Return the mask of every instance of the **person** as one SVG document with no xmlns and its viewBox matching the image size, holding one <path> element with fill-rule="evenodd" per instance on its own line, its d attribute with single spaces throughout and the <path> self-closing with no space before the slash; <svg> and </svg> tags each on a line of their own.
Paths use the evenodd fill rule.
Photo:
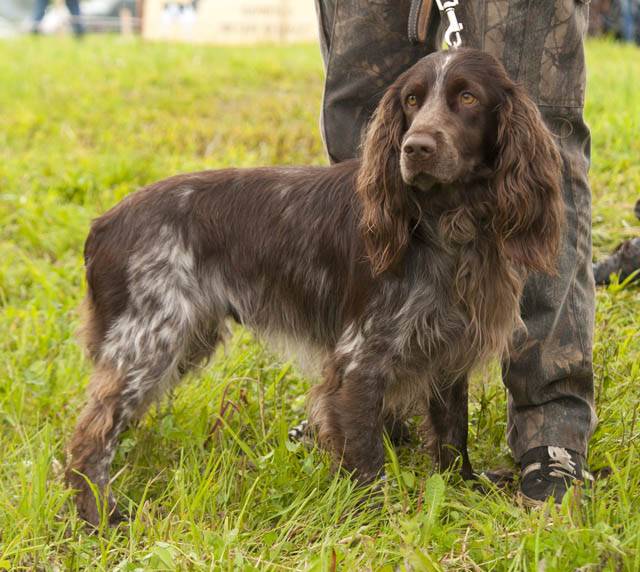
<svg viewBox="0 0 640 572">
<path fill-rule="evenodd" d="M 640 5 L 637 0 L 620 0 L 621 32 L 621 36 L 624 41 L 631 43 L 636 42 L 640 44 L 640 36 L 637 35 L 636 27 L 637 15 L 638 10 L 640 10 Z"/>
<path fill-rule="evenodd" d="M 627 240 L 618 245 L 612 254 L 595 263 L 593 267 L 595 280 L 597 285 L 608 285 L 612 274 L 616 274 L 620 283 L 633 275 L 630 282 L 640 281 L 640 237 L 636 237 Z M 640 221 L 640 200 L 637 200 L 634 210 L 635 215 Z"/>
<path fill-rule="evenodd" d="M 71 16 L 71 23 L 73 32 L 76 37 L 83 36 L 84 30 L 81 19 L 79 0 L 65 0 L 67 8 Z M 45 15 L 49 0 L 36 0 L 33 25 L 31 30 L 35 34 L 39 34 L 41 23 Z"/>
<path fill-rule="evenodd" d="M 588 0 L 484 0 L 461 0 L 455 10 L 462 27 L 462 46 L 481 49 L 499 58 L 512 78 L 524 84 L 556 138 L 564 166 L 562 183 L 566 210 L 566 231 L 555 277 L 536 275 L 529 278 L 522 301 L 522 314 L 529 336 L 515 345 L 523 348 L 502 371 L 508 394 L 508 444 L 521 469 L 520 492 L 527 503 L 537 504 L 552 496 L 558 503 L 573 481 L 587 479 L 586 464 L 587 445 L 597 423 L 594 402 L 592 351 L 594 325 L 595 291 L 591 259 L 591 196 L 587 176 L 590 157 L 590 132 L 582 117 L 585 94 L 585 65 L 583 41 L 588 25 Z M 320 46 L 325 68 L 325 81 L 321 120 L 322 139 L 331 162 L 340 162 L 357 156 L 362 132 L 386 88 L 404 71 L 422 57 L 435 50 L 447 25 L 433 4 L 424 42 L 410 43 L 407 32 L 409 19 L 417 9 L 429 9 L 430 0 L 316 0 L 320 34 Z"/>
</svg>

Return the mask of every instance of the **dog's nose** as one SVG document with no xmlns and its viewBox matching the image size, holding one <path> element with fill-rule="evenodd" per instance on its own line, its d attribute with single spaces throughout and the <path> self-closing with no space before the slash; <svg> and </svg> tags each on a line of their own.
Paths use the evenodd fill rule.
<svg viewBox="0 0 640 572">
<path fill-rule="evenodd" d="M 409 155 L 415 158 L 426 158 L 432 155 L 436 150 L 437 142 L 431 135 L 425 134 L 413 134 L 408 137 L 403 146 L 403 152 L 407 155 Z"/>
</svg>

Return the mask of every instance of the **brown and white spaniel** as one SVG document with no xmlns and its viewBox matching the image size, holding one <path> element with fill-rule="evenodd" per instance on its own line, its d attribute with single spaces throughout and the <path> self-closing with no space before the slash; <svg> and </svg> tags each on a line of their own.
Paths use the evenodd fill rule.
<svg viewBox="0 0 640 572">
<path fill-rule="evenodd" d="M 94 222 L 84 248 L 88 288 L 86 334 L 88 351 L 95 365 L 87 404 L 80 417 L 69 448 L 68 482 L 76 489 L 80 515 L 94 525 L 99 519 L 98 501 L 107 502 L 112 522 L 119 517 L 108 489 L 109 469 L 121 431 L 193 367 L 208 357 L 227 332 L 226 321 L 231 318 L 267 339 L 294 340 L 320 357 L 323 375 L 309 396 L 309 417 L 318 439 L 338 463 L 363 483 L 375 478 L 384 466 L 384 424 L 415 412 L 425 415 L 430 447 L 442 470 L 459 460 L 464 477 L 473 474 L 467 455 L 467 375 L 472 368 L 492 357 L 505 357 L 515 329 L 520 326 L 519 301 L 529 271 L 553 273 L 563 217 L 559 153 L 538 111 L 523 89 L 508 78 L 501 64 L 486 53 L 467 49 L 431 54 L 404 73 L 386 91 L 365 134 L 361 158 L 328 167 L 277 167 L 207 171 L 173 177 L 133 193 Z M 94 482 L 102 498 L 96 499 L 86 480 Z"/>
</svg>

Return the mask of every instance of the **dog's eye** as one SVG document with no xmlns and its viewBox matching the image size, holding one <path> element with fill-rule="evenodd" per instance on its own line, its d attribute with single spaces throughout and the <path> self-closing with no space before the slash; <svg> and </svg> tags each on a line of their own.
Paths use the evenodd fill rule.
<svg viewBox="0 0 640 572">
<path fill-rule="evenodd" d="M 460 99 L 463 104 L 466 105 L 474 105 L 478 100 L 473 94 L 467 91 L 465 91 L 460 95 Z"/>
<path fill-rule="evenodd" d="M 413 107 L 417 105 L 418 101 L 416 96 L 412 94 L 411 94 L 407 96 L 406 101 L 407 105 L 411 107 Z"/>
</svg>

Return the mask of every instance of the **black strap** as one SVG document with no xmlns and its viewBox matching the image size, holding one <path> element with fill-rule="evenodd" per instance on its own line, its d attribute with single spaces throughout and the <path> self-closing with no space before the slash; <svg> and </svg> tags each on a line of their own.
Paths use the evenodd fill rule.
<svg viewBox="0 0 640 572">
<path fill-rule="evenodd" d="M 412 44 L 425 43 L 427 38 L 427 34 L 431 17 L 431 13 L 433 4 L 433 0 L 412 0 L 411 3 L 408 24 L 408 39 Z"/>
</svg>

